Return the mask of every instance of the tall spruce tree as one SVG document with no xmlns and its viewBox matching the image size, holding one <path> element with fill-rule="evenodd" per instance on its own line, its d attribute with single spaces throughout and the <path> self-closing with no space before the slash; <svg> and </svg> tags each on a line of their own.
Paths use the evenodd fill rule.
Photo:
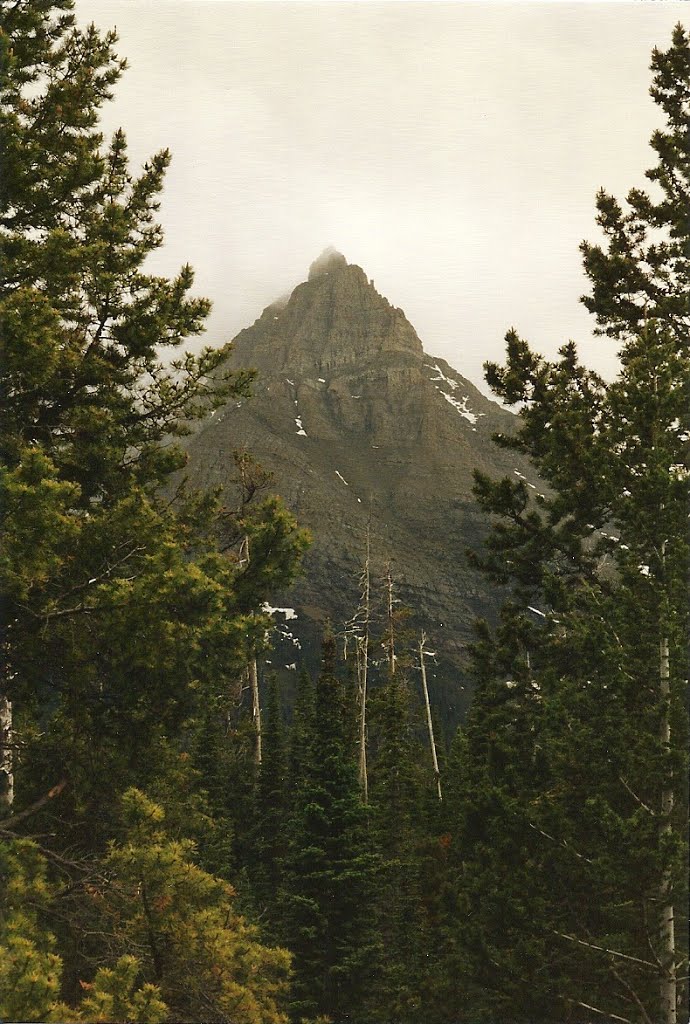
<svg viewBox="0 0 690 1024">
<path fill-rule="evenodd" d="M 502 1017 L 515 1021 L 592 1020 L 592 1015 L 647 1024 L 675 1024 L 687 1011 L 687 947 L 682 922 L 687 921 L 686 854 L 686 723 L 683 711 L 688 620 L 688 440 L 690 433 L 688 208 L 690 116 L 690 44 L 679 26 L 668 52 L 654 51 L 652 94 L 666 115 L 666 127 L 651 139 L 660 163 L 648 174 L 661 198 L 630 192 L 628 214 L 603 192 L 598 197 L 599 219 L 608 238 L 608 250 L 584 244 L 585 267 L 594 289 L 585 302 L 596 314 L 602 331 L 622 341 L 620 374 L 610 386 L 579 363 L 574 345 L 566 345 L 555 363 L 540 358 L 513 330 L 507 336 L 507 364 L 487 367 L 487 380 L 504 401 L 521 403 L 521 426 L 515 437 L 500 442 L 529 456 L 549 488 L 548 496 L 531 499 L 525 484 L 477 477 L 476 494 L 495 524 L 483 565 L 495 580 L 513 587 L 498 630 L 483 629 L 475 651 L 479 688 L 464 738 L 458 835 L 461 859 L 458 970 L 470 976 L 476 1020 Z"/>
<path fill-rule="evenodd" d="M 343 684 L 335 674 L 335 641 L 330 633 L 324 640 L 323 667 L 316 684 L 313 730 L 308 747 L 309 755 L 289 828 L 285 871 L 284 940 L 293 954 L 293 1017 L 323 1015 L 337 1024 L 345 1021 L 366 1022 L 379 953 L 373 910 L 375 860 L 367 834 L 367 813 L 361 799 L 354 745 L 351 741 L 351 719 Z"/>
<path fill-rule="evenodd" d="M 433 775 L 427 768 L 429 761 L 416 733 L 419 729 L 420 709 L 414 706 L 404 670 L 389 674 L 388 682 L 372 694 L 370 726 L 373 741 L 370 774 L 371 829 L 380 863 L 373 909 L 385 953 L 369 1020 L 408 1022 L 430 1020 L 430 993 L 426 991 L 424 981 L 435 952 L 423 900 L 425 886 L 423 849 L 430 823 L 427 811 L 428 795 L 433 785 Z"/>
<path fill-rule="evenodd" d="M 229 514 L 215 497 L 161 497 L 161 486 L 185 459 L 169 438 L 188 432 L 188 422 L 248 386 L 248 378 L 224 371 L 225 348 L 174 357 L 185 338 L 201 333 L 210 303 L 191 295 L 192 271 L 186 266 L 173 281 L 145 273 L 144 260 L 163 240 L 155 218 L 169 153 L 156 154 L 136 177 L 128 168 L 125 135 L 119 130 L 107 144 L 98 130 L 99 111 L 125 66 L 115 53 L 116 35 L 76 27 L 69 1 L 54 3 L 3 3 L 0 39 L 0 129 L 3 143 L 0 200 L 0 361 L 4 399 L 0 435 L 5 532 L 1 568 L 6 631 L 1 720 L 25 753 L 12 759 L 12 773 L 21 764 L 19 799 L 30 798 L 32 788 L 70 773 L 70 790 L 80 804 L 94 804 L 87 792 L 108 772 L 103 797 L 114 777 L 141 783 L 146 771 L 148 737 L 176 730 L 193 711 L 206 682 L 230 685 L 249 638 L 263 635 L 260 602 L 293 572 L 301 539 L 290 516 L 271 498 L 243 513 L 242 532 L 251 534 L 257 556 L 248 568 L 222 552 Z M 41 738 L 30 723 L 41 718 Z"/>
<path fill-rule="evenodd" d="M 279 894 L 282 888 L 282 879 L 287 841 L 288 796 L 287 753 L 277 677 L 273 674 L 269 682 L 263 721 L 263 757 L 259 771 L 256 798 L 256 810 L 254 863 L 249 865 L 252 872 L 254 898 L 260 906 L 265 933 L 277 938 L 280 932 Z"/>
</svg>

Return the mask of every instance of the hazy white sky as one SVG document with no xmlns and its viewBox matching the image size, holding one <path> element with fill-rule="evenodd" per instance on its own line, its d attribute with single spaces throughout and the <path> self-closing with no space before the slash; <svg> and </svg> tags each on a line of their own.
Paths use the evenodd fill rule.
<svg viewBox="0 0 690 1024">
<path fill-rule="evenodd" d="M 174 155 L 161 210 L 167 245 L 155 261 L 156 270 L 173 273 L 186 260 L 197 270 L 197 290 L 214 301 L 206 342 L 223 342 L 254 321 L 267 304 L 305 279 L 310 262 L 331 244 L 374 279 L 377 289 L 406 312 L 429 352 L 441 356 L 478 384 L 484 360 L 502 358 L 504 332 L 512 325 L 548 356 L 571 337 L 579 343 L 585 362 L 609 376 L 616 365 L 611 342 L 592 338 L 592 321 L 577 299 L 586 288 L 577 243 L 597 237 L 593 198 L 600 185 L 622 198 L 653 162 L 647 141 L 661 114 L 648 96 L 651 48 L 668 48 L 673 25 L 688 13 L 681 2 L 550 3 L 240 2 L 228 0 L 76 0 L 78 20 L 119 29 L 119 49 L 130 65 L 104 115 L 105 130 L 124 126 L 135 166 L 166 145 Z"/>
</svg>

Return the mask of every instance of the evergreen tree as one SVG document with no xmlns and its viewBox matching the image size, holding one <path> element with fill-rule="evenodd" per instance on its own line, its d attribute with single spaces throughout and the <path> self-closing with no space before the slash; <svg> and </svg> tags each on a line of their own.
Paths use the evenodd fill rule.
<svg viewBox="0 0 690 1024">
<path fill-rule="evenodd" d="M 295 807 L 295 802 L 305 783 L 311 763 L 311 747 L 314 731 L 315 699 L 313 681 L 303 666 L 299 671 L 293 708 L 289 739 L 288 768 L 291 806 Z"/>
<path fill-rule="evenodd" d="M 667 129 L 652 138 L 661 163 L 649 175 L 666 197 L 656 205 L 636 191 L 629 195 L 630 216 L 619 216 L 608 197 L 599 196 L 599 211 L 610 240 L 608 253 L 585 245 L 585 266 L 595 288 L 588 303 L 608 333 L 622 340 L 620 376 L 610 386 L 580 365 L 572 343 L 562 348 L 559 362 L 546 362 L 510 331 L 505 367 L 488 366 L 487 378 L 501 399 L 522 403 L 518 435 L 501 443 L 529 455 L 551 492 L 532 501 L 524 484 L 477 477 L 477 497 L 496 522 L 483 564 L 495 581 L 513 585 L 498 631 L 482 629 L 475 653 L 479 687 L 464 737 L 458 839 L 461 860 L 458 969 L 471 977 L 476 1019 L 508 1018 L 515 1021 L 590 1020 L 592 1014 L 636 1022 L 674 1024 L 687 1006 L 687 947 L 676 922 L 687 919 L 685 791 L 687 730 L 683 708 L 687 630 L 689 396 L 687 217 L 690 45 L 679 27 L 668 52 L 653 54 L 654 94 L 667 116 Z"/>
<path fill-rule="evenodd" d="M 164 830 L 164 811 L 134 788 L 123 795 L 121 834 L 111 845 L 104 863 L 104 880 L 90 887 L 92 926 L 85 934 L 98 934 L 98 949 L 107 948 L 114 954 L 137 948 L 143 977 L 158 987 L 175 1020 L 216 1020 L 230 1024 L 280 1024 L 287 1019 L 281 1009 L 288 987 L 289 955 L 285 950 L 267 948 L 258 941 L 257 930 L 233 910 L 233 887 L 196 866 L 194 842 L 171 839 Z"/>
<path fill-rule="evenodd" d="M 293 1013 L 296 1020 L 304 1016 L 325 1015 L 336 1024 L 346 1020 L 364 1022 L 378 953 L 373 916 L 374 859 L 366 833 L 367 813 L 361 801 L 354 750 L 350 740 L 350 722 L 343 685 L 335 674 L 335 645 L 332 635 L 325 637 L 323 668 L 316 685 L 313 731 L 309 748 L 309 761 L 297 796 L 288 835 L 284 909 L 285 941 L 294 956 Z"/>
<path fill-rule="evenodd" d="M 430 763 L 415 735 L 411 696 L 403 672 L 397 671 L 372 697 L 370 721 L 373 741 L 370 775 L 370 794 L 373 837 L 380 862 L 374 907 L 378 930 L 385 953 L 376 987 L 375 1009 L 370 1019 L 401 1022 L 431 1019 L 430 992 L 424 992 L 424 977 L 428 972 L 433 949 L 423 902 L 424 873 L 423 852 L 429 820 L 425 798 L 433 780 L 423 767 Z"/>
<path fill-rule="evenodd" d="M 50 873 L 65 872 L 69 897 L 54 914 L 55 953 L 64 963 L 63 988 L 72 989 L 78 977 L 96 986 L 95 975 L 78 975 L 81 953 L 75 943 L 91 872 L 95 872 L 118 825 L 118 795 L 133 785 L 167 793 L 169 820 L 187 843 L 191 831 L 227 874 L 218 842 L 212 852 L 210 803 L 188 786 L 194 774 L 184 762 L 208 703 L 233 692 L 248 650 L 260 645 L 267 623 L 259 608 L 275 587 L 290 581 L 305 537 L 276 499 L 259 498 L 233 511 L 220 495 L 191 495 L 170 476 L 185 463 L 175 439 L 189 432 L 189 423 L 234 395 L 247 393 L 250 377 L 226 371 L 227 347 L 191 355 L 180 351 L 186 339 L 201 334 L 210 303 L 192 294 L 193 274 L 187 266 L 172 280 L 147 273 L 144 263 L 164 238 L 156 217 L 169 153 L 155 154 L 137 175 L 128 168 L 126 138 L 121 130 L 105 141 L 98 127 L 100 111 L 125 67 L 115 52 L 116 34 L 76 27 L 72 0 L 0 3 L 0 345 L 0 375 L 4 398 L 0 428 L 3 546 L 0 556 L 5 670 L 0 689 L 0 734 L 4 833 L 39 831 Z M 96 950 L 97 967 L 116 972 L 123 999 L 131 987 L 131 964 Z M 30 917 L 18 917 L 39 958 L 54 954 L 33 934 Z M 240 562 L 235 537 L 251 536 L 252 564 Z M 113 977 L 101 973 L 99 1013 L 105 1013 Z M 193 961 L 180 958 L 178 984 L 184 983 Z M 223 903 L 223 884 L 215 879 L 209 888 Z M 14 1002 L 12 1015 L 27 1016 L 33 1010 Z M 132 952 L 124 941 L 117 958 Z"/>
<path fill-rule="evenodd" d="M 687 345 L 690 316 L 687 283 L 690 271 L 690 195 L 688 168 L 690 157 L 690 137 L 688 131 L 688 34 L 680 23 L 674 30 L 671 47 L 666 51 L 654 49 L 651 63 L 653 79 L 650 93 L 665 115 L 665 125 L 652 134 L 651 146 L 657 157 L 657 164 L 645 172 L 653 187 L 650 193 L 638 188 L 630 189 L 624 206 L 603 189 L 597 195 L 597 221 L 604 233 L 605 246 L 584 242 L 581 247 L 585 270 L 592 286 L 591 293 L 581 300 L 596 317 L 600 333 L 621 340 L 630 339 L 639 333 L 649 318 L 659 319 Z"/>
<path fill-rule="evenodd" d="M 256 557 L 244 568 L 226 547 L 231 516 L 215 496 L 162 498 L 160 488 L 185 459 L 169 438 L 187 432 L 189 421 L 248 387 L 248 378 L 222 369 L 228 348 L 171 358 L 186 338 L 201 333 L 209 303 L 191 296 L 192 272 L 186 266 L 173 281 L 145 273 L 144 261 L 163 241 L 155 216 L 170 154 L 156 154 L 137 177 L 128 170 L 125 137 L 119 130 L 107 145 L 98 130 L 98 116 L 125 64 L 114 54 L 116 35 L 76 27 L 69 0 L 55 3 L 2 4 L 0 91 L 4 162 L 0 195 L 0 362 L 5 399 L 0 434 L 5 532 L 0 568 L 4 601 L 6 673 L 0 698 L 6 746 L 22 748 L 22 757 L 2 758 L 5 771 L 20 764 L 18 799 L 31 800 L 39 788 L 70 773 L 67 797 L 89 817 L 88 836 L 97 838 L 113 777 L 121 778 L 123 788 L 155 770 L 153 751 L 162 734 L 175 734 L 196 710 L 203 687 L 231 688 L 248 642 L 263 635 L 264 621 L 256 612 L 273 587 L 290 579 L 303 538 L 276 499 L 266 499 L 240 513 L 242 533 L 251 534 Z"/>
<path fill-rule="evenodd" d="M 256 806 L 256 840 L 252 876 L 254 884 L 255 897 L 262 909 L 262 917 L 267 916 L 264 933 L 276 937 L 280 933 L 278 905 L 278 895 L 282 887 L 282 877 L 286 848 L 286 833 L 288 810 L 287 769 L 287 752 L 281 711 L 277 678 L 274 674 L 270 680 L 263 718 L 263 757 L 259 772 Z"/>
<path fill-rule="evenodd" d="M 140 978 L 140 964 L 133 956 L 119 957 L 113 968 L 103 967 L 97 970 L 92 982 L 81 980 L 82 997 L 76 1006 L 68 1006 L 59 1000 L 63 964 L 60 956 L 55 952 L 56 940 L 46 924 L 54 891 L 48 879 L 47 861 L 31 840 L 4 840 L 0 843 L 0 881 L 4 911 L 0 920 L 0 1008 L 3 1018 L 54 1021 L 130 1020 L 142 1024 L 158 1024 L 168 1017 L 168 1007 L 161 1001 L 159 988 L 149 983 L 136 985 Z"/>
</svg>

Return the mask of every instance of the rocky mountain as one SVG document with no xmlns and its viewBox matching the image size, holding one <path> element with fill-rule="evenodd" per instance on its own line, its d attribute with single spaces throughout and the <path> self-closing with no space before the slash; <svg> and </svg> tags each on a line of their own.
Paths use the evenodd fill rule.
<svg viewBox="0 0 690 1024">
<path fill-rule="evenodd" d="M 268 663 L 280 668 L 316 660 L 321 623 L 328 616 L 339 629 L 356 611 L 369 523 L 372 580 L 379 631 L 383 630 L 385 564 L 391 562 L 395 599 L 412 611 L 407 623 L 409 637 L 400 639 L 401 657 L 424 628 L 437 661 L 431 668 L 434 700 L 445 722 L 457 721 L 467 704 L 466 649 L 476 615 L 491 615 L 497 602 L 486 581 L 469 566 L 465 549 L 477 546 L 486 527 L 471 495 L 473 468 L 498 476 L 530 473 L 515 457 L 492 444 L 491 434 L 513 430 L 514 416 L 482 394 L 443 360 L 428 355 L 404 312 L 379 294 L 362 269 L 330 249 L 311 265 L 308 280 L 265 310 L 256 322 L 235 338 L 231 365 L 259 370 L 252 399 L 232 402 L 209 417 L 189 442 L 189 477 L 197 487 L 224 485 L 236 474 L 232 451 L 245 448 L 274 476 L 274 488 L 314 536 L 299 583 L 275 602 L 288 611 L 274 613 L 277 637 L 284 640 Z"/>
</svg>

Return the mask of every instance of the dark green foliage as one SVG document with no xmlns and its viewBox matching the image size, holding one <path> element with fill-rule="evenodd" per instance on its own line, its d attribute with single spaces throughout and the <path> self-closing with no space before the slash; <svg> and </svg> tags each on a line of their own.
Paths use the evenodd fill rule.
<svg viewBox="0 0 690 1024">
<path fill-rule="evenodd" d="M 286 740 L 281 713 L 277 679 L 274 674 L 270 679 L 262 719 L 263 755 L 258 774 L 258 785 L 256 799 L 256 838 L 254 855 L 256 863 L 253 874 L 255 899 L 261 908 L 262 918 L 268 918 L 263 928 L 266 934 L 279 935 L 277 898 L 282 886 L 284 862 L 287 850 L 286 828 L 289 802 Z"/>
<path fill-rule="evenodd" d="M 210 679 L 218 692 L 231 687 L 243 658 L 247 635 L 263 632 L 263 618 L 254 614 L 272 589 L 290 579 L 303 538 L 275 498 L 241 509 L 239 525 L 254 543 L 254 557 L 247 567 L 220 549 L 231 516 L 215 496 L 161 498 L 160 486 L 185 460 L 169 437 L 187 433 L 189 421 L 247 388 L 248 379 L 223 370 L 224 348 L 171 359 L 185 338 L 202 332 L 209 302 L 191 296 L 192 273 L 185 267 L 174 281 L 146 274 L 145 257 L 163 242 L 155 217 L 169 154 L 156 154 L 136 178 L 128 168 L 124 134 L 118 131 L 107 146 L 97 129 L 99 111 L 124 67 L 114 53 L 115 34 L 75 28 L 70 4 L 3 4 L 2 119 L 5 171 L 1 196 L 0 322 L 4 399 L 2 421 L 4 540 L 1 566 L 10 671 L 7 689 L 24 729 L 40 713 L 41 729 L 34 732 L 18 783 L 25 793 L 63 775 L 68 764 L 74 797 L 89 815 L 99 814 L 115 777 L 124 787 L 147 776 L 148 751 L 160 733 L 175 734 L 193 714 Z M 90 819 L 89 832 L 98 836 L 98 816 Z"/>
<path fill-rule="evenodd" d="M 299 672 L 291 723 L 289 742 L 289 768 L 290 790 L 289 797 L 291 806 L 295 806 L 295 801 L 305 782 L 311 762 L 311 747 L 314 728 L 315 704 L 315 696 L 313 683 L 306 669 L 302 668 Z"/>
<path fill-rule="evenodd" d="M 582 301 L 596 316 L 601 333 L 623 341 L 637 334 L 649 318 L 659 319 L 687 345 L 690 310 L 687 283 L 690 271 L 690 181 L 688 170 L 690 160 L 689 103 L 687 84 L 690 77 L 690 52 L 687 33 L 681 25 L 676 25 L 671 46 L 667 51 L 655 49 L 652 56 L 653 83 L 649 92 L 665 115 L 665 124 L 652 135 L 651 144 L 658 162 L 645 174 L 654 187 L 648 192 L 637 187 L 628 193 L 625 207 L 602 189 L 597 196 L 598 222 L 605 234 L 605 247 L 584 242 L 581 247 L 592 290 Z"/>
<path fill-rule="evenodd" d="M 247 654 L 267 628 L 260 604 L 292 578 L 305 537 L 277 500 L 191 495 L 170 477 L 185 461 L 174 439 L 189 432 L 189 423 L 234 395 L 247 394 L 250 377 L 226 371 L 227 348 L 203 350 L 197 357 L 180 351 L 185 340 L 201 334 L 210 303 L 192 294 L 193 274 L 186 266 L 171 280 L 147 273 L 144 261 L 163 241 L 156 217 L 169 153 L 155 154 L 136 175 L 128 167 L 126 140 L 122 130 L 106 141 L 98 130 L 99 113 L 125 66 L 115 53 L 116 34 L 76 28 L 71 3 L 21 2 L 0 4 L 0 131 L 3 139 L 0 184 L 0 382 L 4 393 L 0 430 L 3 544 L 0 556 L 5 672 L 0 699 L 5 717 L 12 699 L 16 809 L 20 825 L 42 835 L 43 853 L 71 895 L 55 912 L 55 933 L 64 962 L 63 985 L 76 1002 L 80 969 L 105 965 L 107 949 L 80 945 L 85 879 L 97 873 L 117 824 L 118 795 L 133 785 L 164 795 L 170 828 L 187 842 L 193 834 L 208 861 L 228 873 L 228 840 L 210 814 L 221 807 L 219 779 L 207 779 L 186 755 L 201 733 L 214 734 L 213 709 L 230 701 Z M 249 535 L 255 551 L 250 565 L 241 562 L 232 538 Z M 131 969 L 122 961 L 122 986 L 131 988 Z M 58 781 L 60 795 L 51 800 L 45 794 Z"/>
<path fill-rule="evenodd" d="M 427 802 L 434 786 L 430 754 L 420 743 L 419 707 L 413 704 L 409 686 L 399 671 L 371 697 L 369 731 L 373 741 L 370 772 L 371 829 L 380 861 L 373 910 L 385 953 L 370 1019 L 385 1022 L 429 1021 L 434 1013 L 433 991 L 425 991 L 425 979 L 430 975 L 430 962 L 435 958 L 436 948 L 424 899 L 428 886 L 425 859 L 425 848 L 432 823 Z"/>
<path fill-rule="evenodd" d="M 353 745 L 348 741 L 349 725 L 344 686 L 335 674 L 335 644 L 329 635 L 324 641 L 324 664 L 316 685 L 313 731 L 309 747 L 309 762 L 300 788 L 289 829 L 285 868 L 284 939 L 294 956 L 293 1013 L 297 1020 L 301 1016 L 326 1015 L 336 1022 L 347 1020 L 364 1022 L 378 957 L 372 906 L 375 860 L 367 834 L 367 813 L 361 802 Z"/>
</svg>

